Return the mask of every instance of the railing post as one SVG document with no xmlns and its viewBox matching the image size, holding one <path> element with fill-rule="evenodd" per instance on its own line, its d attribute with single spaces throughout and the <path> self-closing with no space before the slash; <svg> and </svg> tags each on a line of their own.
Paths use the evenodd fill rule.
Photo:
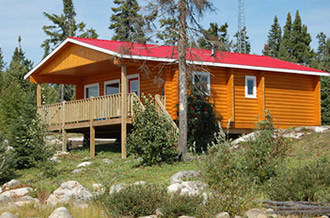
<svg viewBox="0 0 330 218">
<path fill-rule="evenodd" d="M 126 159 L 127 158 L 126 151 L 126 146 L 127 128 L 127 90 L 126 86 L 127 82 L 126 71 L 126 66 L 121 66 L 121 109 L 121 155 L 122 159 Z"/>
<path fill-rule="evenodd" d="M 93 158 L 95 157 L 95 127 L 93 126 L 94 106 L 94 99 L 92 96 L 90 99 L 89 112 L 90 112 L 89 116 L 90 115 L 89 119 L 90 117 L 90 157 Z"/>
<path fill-rule="evenodd" d="M 66 153 L 67 149 L 67 137 L 65 127 L 65 101 L 63 101 L 62 104 L 62 151 L 65 151 Z"/>
</svg>

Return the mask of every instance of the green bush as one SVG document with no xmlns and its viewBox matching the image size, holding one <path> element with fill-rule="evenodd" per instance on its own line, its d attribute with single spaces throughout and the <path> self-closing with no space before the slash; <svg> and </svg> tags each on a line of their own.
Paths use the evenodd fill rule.
<svg viewBox="0 0 330 218">
<path fill-rule="evenodd" d="M 188 108 L 187 112 L 188 120 L 188 145 L 190 149 L 193 149 L 198 152 L 205 151 L 209 143 L 214 140 L 214 135 L 218 129 L 217 126 L 219 119 L 217 119 L 216 113 L 214 110 L 214 105 L 210 101 L 209 97 L 203 92 L 199 90 L 193 85 L 187 98 Z"/>
<path fill-rule="evenodd" d="M 267 187 L 267 191 L 269 196 L 272 200 L 285 201 L 309 201 L 326 202 L 330 202 L 330 167 L 329 162 L 325 157 L 320 160 L 316 159 L 316 160 L 301 167 L 283 170 L 279 176 L 272 179 Z"/>
<path fill-rule="evenodd" d="M 110 216 L 134 216 L 134 217 L 151 215 L 155 213 L 156 209 L 161 207 L 161 204 L 166 200 L 167 194 L 167 190 L 165 187 L 153 185 L 132 185 L 118 192 L 109 195 L 107 191 L 100 199 L 104 207 Z"/>
<path fill-rule="evenodd" d="M 5 141 L 4 135 L 1 131 L 0 134 L 0 181 L 5 181 L 8 177 L 12 175 L 15 169 L 16 164 L 16 160 L 15 155 L 12 150 L 7 150 L 7 147 Z"/>
<path fill-rule="evenodd" d="M 165 217 L 175 217 L 175 218 L 183 215 L 190 216 L 194 216 L 200 214 L 203 206 L 203 197 L 201 196 L 183 196 L 178 194 L 174 194 L 172 195 L 168 195 L 165 201 L 162 203 L 161 212 L 164 216 Z"/>
<path fill-rule="evenodd" d="M 128 137 L 127 142 L 127 148 L 128 152 L 142 158 L 142 164 L 151 165 L 159 164 L 164 163 L 172 163 L 176 160 L 178 155 L 176 150 L 177 140 L 177 134 L 173 128 L 170 121 L 162 114 L 157 112 L 154 102 L 151 96 L 149 94 L 149 99 L 142 95 L 145 105 L 144 111 L 137 102 L 134 105 L 133 129 L 132 132 Z"/>
<path fill-rule="evenodd" d="M 231 214 L 240 214 L 251 205 L 251 197 L 253 194 L 251 182 L 245 174 L 243 169 L 241 153 L 240 151 L 236 151 L 231 148 L 231 143 L 225 138 L 227 137 L 220 126 L 217 134 L 216 141 L 212 143 L 212 145 L 205 158 L 200 162 L 201 170 L 204 180 L 209 186 L 212 194 L 208 203 L 205 207 L 205 210 L 212 214 L 222 211 L 226 211 Z"/>
<path fill-rule="evenodd" d="M 257 131 L 254 132 L 255 136 L 250 138 L 246 143 L 243 143 L 242 156 L 242 161 L 243 171 L 245 172 L 246 176 L 250 177 L 252 181 L 256 183 L 261 184 L 268 180 L 272 177 L 276 176 L 276 173 L 281 166 L 281 163 L 287 152 L 290 146 L 289 141 L 280 135 L 275 136 L 275 134 L 271 115 L 266 111 L 265 117 L 266 119 L 260 122 L 258 125 Z"/>
</svg>

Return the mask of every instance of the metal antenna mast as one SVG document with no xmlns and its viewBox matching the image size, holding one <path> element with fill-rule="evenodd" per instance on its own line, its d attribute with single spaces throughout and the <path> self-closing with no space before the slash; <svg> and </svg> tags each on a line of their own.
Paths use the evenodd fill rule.
<svg viewBox="0 0 330 218">
<path fill-rule="evenodd" d="M 244 0 L 238 0 L 238 38 L 237 36 L 238 44 L 238 52 L 241 53 L 246 53 L 246 44 L 244 43 L 242 43 L 244 39 L 243 29 L 245 26 L 245 13 Z"/>
</svg>

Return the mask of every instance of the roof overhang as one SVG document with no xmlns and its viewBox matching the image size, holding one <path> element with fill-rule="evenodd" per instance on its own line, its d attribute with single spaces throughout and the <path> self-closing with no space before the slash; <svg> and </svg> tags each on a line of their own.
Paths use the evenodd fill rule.
<svg viewBox="0 0 330 218">
<path fill-rule="evenodd" d="M 100 52 L 114 56 L 114 57 L 131 59 L 138 60 L 150 61 L 167 62 L 174 62 L 178 59 L 168 58 L 164 58 L 145 56 L 133 55 L 123 54 L 103 48 L 79 41 L 71 38 L 67 38 L 55 49 L 45 58 L 28 73 L 24 77 L 25 80 L 30 76 L 56 53 L 64 46 L 69 43 L 77 44 L 78 45 L 95 50 Z M 221 67 L 228 68 L 242 69 L 262 71 L 278 72 L 287 73 L 299 74 L 319 76 L 330 76 L 330 73 L 322 72 L 305 71 L 288 69 L 276 68 L 263 67 L 257 66 L 242 65 L 234 64 L 220 63 L 200 61 L 193 61 L 187 60 L 188 65 L 189 64 L 207 66 Z"/>
</svg>

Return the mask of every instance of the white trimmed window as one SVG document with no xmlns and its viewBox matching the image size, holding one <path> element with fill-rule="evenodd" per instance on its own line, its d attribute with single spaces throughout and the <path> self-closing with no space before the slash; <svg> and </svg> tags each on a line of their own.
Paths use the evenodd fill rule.
<svg viewBox="0 0 330 218">
<path fill-rule="evenodd" d="M 99 84 L 97 83 L 93 83 L 95 84 L 89 84 L 84 86 L 84 97 L 87 98 L 94 97 L 98 97 L 99 95 Z"/>
<path fill-rule="evenodd" d="M 245 76 L 245 97 L 248 98 L 255 98 L 257 97 L 256 93 L 257 89 L 256 88 L 256 76 Z"/>
<path fill-rule="evenodd" d="M 116 80 L 106 81 L 104 84 L 104 93 L 105 95 L 118 94 L 120 93 L 120 80 L 118 79 Z"/>
<path fill-rule="evenodd" d="M 140 97 L 140 79 L 139 74 L 135 74 L 131 75 L 128 75 L 127 78 L 127 89 L 128 93 L 136 93 L 137 96 Z"/>
<path fill-rule="evenodd" d="M 198 89 L 199 89 L 205 94 L 209 96 L 210 94 L 210 73 L 208 72 L 203 72 L 193 71 L 193 77 L 192 81 L 194 85 L 198 85 Z"/>
</svg>

